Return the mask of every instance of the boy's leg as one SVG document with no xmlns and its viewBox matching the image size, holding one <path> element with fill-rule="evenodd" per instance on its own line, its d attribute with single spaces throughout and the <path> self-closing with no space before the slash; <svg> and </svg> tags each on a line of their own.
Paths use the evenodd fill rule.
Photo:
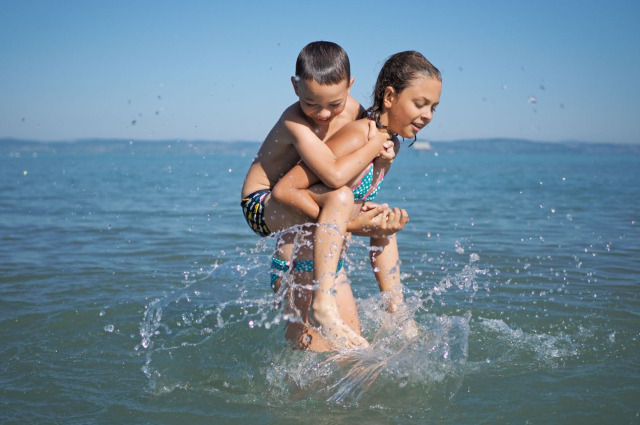
<svg viewBox="0 0 640 425">
<path fill-rule="evenodd" d="M 327 337 L 336 342 L 344 341 L 340 344 L 350 348 L 360 345 L 367 346 L 367 342 L 350 328 L 340 317 L 335 296 L 335 273 L 343 244 L 343 236 L 346 232 L 347 225 L 353 206 L 353 193 L 347 188 L 331 189 L 322 184 L 316 184 L 308 189 L 300 191 L 300 197 L 310 197 L 321 209 L 317 220 L 319 225 L 314 234 L 314 278 L 319 287 L 315 292 L 312 304 L 312 317 L 314 324 L 320 326 Z M 291 205 L 284 205 L 269 194 L 265 202 L 264 218 L 270 230 L 275 231 L 306 222 L 308 218 L 302 214 L 296 214 L 292 208 L 296 208 L 295 200 Z"/>
<path fill-rule="evenodd" d="M 283 289 L 290 292 L 283 294 L 290 313 L 294 314 L 298 320 L 290 321 L 286 326 L 286 337 L 291 343 L 294 348 L 311 350 L 320 352 L 332 350 L 335 345 L 313 327 L 309 326 L 308 317 L 309 311 L 313 297 L 313 273 L 309 271 L 301 271 L 291 270 L 291 276 L 294 282 L 291 287 Z M 341 319 L 357 334 L 362 334 L 357 309 L 349 281 L 344 270 L 337 272 L 336 283 L 336 301 Z M 297 261 L 304 261 L 312 257 L 312 249 L 309 245 L 310 239 L 298 241 L 298 249 L 294 256 Z M 287 239 L 283 238 L 284 245 L 278 251 L 279 255 L 293 252 L 293 235 L 288 234 Z M 278 279 L 273 291 L 279 291 L 281 279 Z"/>
<path fill-rule="evenodd" d="M 353 195 L 350 189 L 345 187 L 335 190 L 329 198 L 316 188 L 317 184 L 309 189 L 310 194 L 322 208 L 318 217 L 318 225 L 314 233 L 314 280 L 318 287 L 314 293 L 310 314 L 311 323 L 321 327 L 323 334 L 339 345 L 351 348 L 358 346 L 368 346 L 366 340 L 356 333 L 341 317 L 338 305 L 335 274 L 343 246 L 349 220 L 353 209 Z"/>
</svg>

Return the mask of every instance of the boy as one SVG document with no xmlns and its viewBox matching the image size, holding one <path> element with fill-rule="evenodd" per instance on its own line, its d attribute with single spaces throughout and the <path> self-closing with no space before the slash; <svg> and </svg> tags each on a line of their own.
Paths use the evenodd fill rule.
<svg viewBox="0 0 640 425">
<path fill-rule="evenodd" d="M 298 101 L 286 109 L 263 143 L 247 174 L 242 190 L 242 206 L 247 223 L 259 236 L 266 236 L 275 231 L 280 231 L 292 226 L 322 219 L 324 223 L 333 223 L 342 228 L 348 220 L 353 206 L 353 194 L 344 184 L 358 175 L 364 167 L 381 154 L 389 160 L 393 158 L 393 144 L 388 142 L 372 141 L 350 155 L 337 159 L 323 142 L 344 125 L 362 116 L 363 108 L 348 94 L 354 80 L 350 74 L 350 65 L 346 53 L 338 44 L 327 42 L 315 42 L 308 45 L 300 52 L 296 64 L 296 76 L 291 79 Z M 315 186 L 307 192 L 309 196 L 300 199 L 304 206 L 295 211 L 271 197 L 271 191 L 277 182 L 302 159 L 324 184 Z M 322 302 L 328 305 L 314 306 L 330 312 L 316 322 L 326 330 L 331 329 L 331 336 L 337 340 L 346 341 L 346 347 L 369 344 L 341 319 L 335 297 L 326 297 Z M 382 208 L 372 208 L 361 215 L 357 223 L 353 223 L 349 230 L 360 229 L 379 215 L 384 213 Z M 291 258 L 291 243 L 280 249 L 285 259 Z M 396 219 L 396 227 L 400 228 L 405 225 Z M 369 131 L 376 132 L 373 123 Z M 319 270 L 323 264 L 315 264 Z"/>
</svg>

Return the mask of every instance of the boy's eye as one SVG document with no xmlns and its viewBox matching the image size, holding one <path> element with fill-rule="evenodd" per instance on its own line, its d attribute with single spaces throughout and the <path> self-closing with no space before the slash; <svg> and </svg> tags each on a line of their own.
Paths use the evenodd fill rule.
<svg viewBox="0 0 640 425">
<path fill-rule="evenodd" d="M 329 105 L 333 108 L 336 108 L 340 106 L 342 104 L 340 103 L 336 104 L 333 104 Z"/>
<path fill-rule="evenodd" d="M 305 102 L 307 106 L 312 107 L 316 106 L 315 105 L 307 102 Z"/>
</svg>

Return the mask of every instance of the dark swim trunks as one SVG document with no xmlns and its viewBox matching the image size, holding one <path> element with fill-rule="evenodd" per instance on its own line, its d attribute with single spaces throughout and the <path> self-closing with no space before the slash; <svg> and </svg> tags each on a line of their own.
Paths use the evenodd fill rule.
<svg viewBox="0 0 640 425">
<path fill-rule="evenodd" d="M 243 213 L 247 223 L 252 230 L 258 235 L 262 237 L 268 236 L 271 232 L 266 225 L 264 218 L 264 202 L 271 190 L 263 189 L 252 193 L 245 198 L 243 198 L 240 204 L 243 209 Z"/>
</svg>

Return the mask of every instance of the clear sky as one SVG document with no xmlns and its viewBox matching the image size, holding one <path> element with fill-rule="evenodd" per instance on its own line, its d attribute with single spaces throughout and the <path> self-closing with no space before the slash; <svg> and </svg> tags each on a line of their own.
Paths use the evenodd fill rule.
<svg viewBox="0 0 640 425">
<path fill-rule="evenodd" d="M 419 50 L 443 72 L 443 92 L 437 114 L 420 139 L 441 141 L 474 138 L 507 137 L 551 141 L 576 140 L 640 144 L 638 120 L 640 113 L 640 1 L 418 1 L 222 1 L 0 1 L 0 136 L 42 140 L 60 140 L 84 138 L 215 140 L 262 140 L 284 109 L 296 100 L 290 81 L 298 51 L 309 42 L 322 39 L 337 42 L 349 53 L 355 83 L 351 94 L 367 107 L 377 72 L 386 57 L 401 50 Z"/>
</svg>

